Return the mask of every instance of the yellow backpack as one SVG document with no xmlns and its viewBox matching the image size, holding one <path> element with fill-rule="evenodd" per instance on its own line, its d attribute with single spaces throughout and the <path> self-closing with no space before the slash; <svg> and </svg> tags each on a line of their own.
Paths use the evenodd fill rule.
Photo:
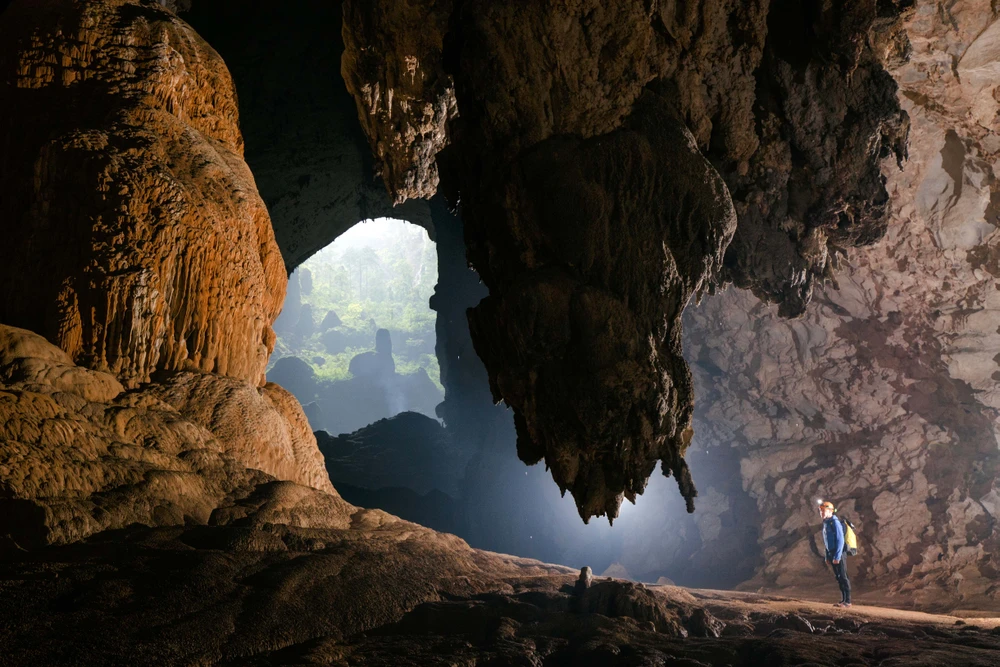
<svg viewBox="0 0 1000 667">
<path fill-rule="evenodd" d="M 845 554 L 852 556 L 857 555 L 858 550 L 857 537 L 852 523 L 848 520 L 838 516 L 838 518 L 843 526 L 845 542 Z"/>
</svg>

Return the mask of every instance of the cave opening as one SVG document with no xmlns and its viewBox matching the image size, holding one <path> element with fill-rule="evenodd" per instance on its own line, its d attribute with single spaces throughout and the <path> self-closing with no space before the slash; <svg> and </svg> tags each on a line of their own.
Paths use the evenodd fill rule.
<svg viewBox="0 0 1000 667">
<path fill-rule="evenodd" d="M 281 314 L 275 323 L 276 345 L 267 371 L 268 379 L 288 389 L 302 403 L 312 430 L 337 434 L 354 432 L 379 420 L 410 411 L 434 420 L 436 406 L 444 398 L 435 350 L 435 316 L 428 304 L 437 280 L 436 246 L 422 227 L 398 219 L 380 218 L 359 222 L 293 270 Z"/>
<path fill-rule="evenodd" d="M 443 398 L 432 412 L 404 412 L 382 421 L 370 413 L 346 426 L 323 423 L 318 400 L 302 400 L 336 491 L 356 506 L 378 508 L 428 527 L 458 535 L 474 547 L 617 574 L 652 583 L 663 577 L 680 584 L 726 588 L 750 576 L 759 553 L 752 524 L 743 514 L 753 504 L 729 499 L 736 492 L 742 498 L 738 458 L 730 449 L 704 446 L 697 434 L 688 458 L 702 491 L 698 513 L 689 516 L 676 496 L 676 483 L 656 471 L 636 506 L 626 502 L 612 527 L 603 518 L 583 524 L 569 492 L 563 497 L 544 463 L 526 467 L 518 457 L 513 413 L 503 405 L 494 405 L 487 370 L 474 349 L 467 315 L 489 292 L 468 262 L 464 224 L 438 195 L 430 200 L 411 199 L 394 206 L 380 177 L 372 178 L 374 159 L 357 119 L 357 105 L 345 86 L 328 84 L 341 78 L 341 4 L 306 3 L 295 12 L 257 2 L 249 13 L 239 2 L 198 3 L 186 17 L 224 58 L 240 94 L 240 120 L 246 141 L 246 157 L 274 223 L 276 237 L 288 271 L 309 266 L 308 258 L 346 233 L 371 225 L 356 222 L 386 216 L 409 221 L 426 229 L 436 245 L 438 279 L 430 305 L 437 314 L 435 344 Z M 268 378 L 296 393 L 301 390 L 274 372 L 285 352 L 281 329 L 288 317 L 288 308 L 277 325 L 279 337 Z M 291 274 L 290 291 L 300 290 L 303 270 Z M 314 322 L 321 328 L 326 313 L 313 311 Z M 246 40 L 240 34 L 262 35 L 258 41 Z M 298 369 L 308 375 L 308 359 Z M 400 342 L 392 336 L 394 356 Z"/>
</svg>

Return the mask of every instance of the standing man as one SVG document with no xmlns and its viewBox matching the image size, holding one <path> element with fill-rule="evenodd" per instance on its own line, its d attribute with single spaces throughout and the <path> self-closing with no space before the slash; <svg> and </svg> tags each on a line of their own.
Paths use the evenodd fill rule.
<svg viewBox="0 0 1000 667">
<path fill-rule="evenodd" d="M 825 501 L 818 507 L 823 520 L 823 526 L 826 550 L 825 558 L 827 563 L 831 565 L 842 594 L 842 601 L 833 606 L 839 607 L 851 607 L 851 588 L 846 569 L 845 554 L 845 539 L 843 526 L 839 519 L 834 516 L 835 508 L 831 502 Z"/>
</svg>

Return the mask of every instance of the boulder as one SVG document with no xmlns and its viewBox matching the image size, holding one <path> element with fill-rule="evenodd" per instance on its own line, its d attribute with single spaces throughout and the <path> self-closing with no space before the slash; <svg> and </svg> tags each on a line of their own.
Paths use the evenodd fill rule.
<svg viewBox="0 0 1000 667">
<path fill-rule="evenodd" d="M 315 400 L 319 386 L 312 366 L 298 357 L 291 356 L 278 359 L 267 373 L 267 381 L 283 387 L 290 392 L 302 403 L 307 403 Z"/>
</svg>

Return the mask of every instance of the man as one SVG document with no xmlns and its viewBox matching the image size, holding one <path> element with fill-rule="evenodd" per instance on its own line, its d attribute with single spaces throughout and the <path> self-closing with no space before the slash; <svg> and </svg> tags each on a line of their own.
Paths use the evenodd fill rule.
<svg viewBox="0 0 1000 667">
<path fill-rule="evenodd" d="M 842 594 L 842 601 L 833 606 L 840 607 L 851 607 L 851 589 L 846 569 L 845 554 L 845 539 L 843 526 L 839 519 L 834 516 L 835 508 L 830 501 L 820 503 L 819 510 L 823 520 L 823 526 L 826 550 L 826 562 L 831 565 Z"/>
</svg>

